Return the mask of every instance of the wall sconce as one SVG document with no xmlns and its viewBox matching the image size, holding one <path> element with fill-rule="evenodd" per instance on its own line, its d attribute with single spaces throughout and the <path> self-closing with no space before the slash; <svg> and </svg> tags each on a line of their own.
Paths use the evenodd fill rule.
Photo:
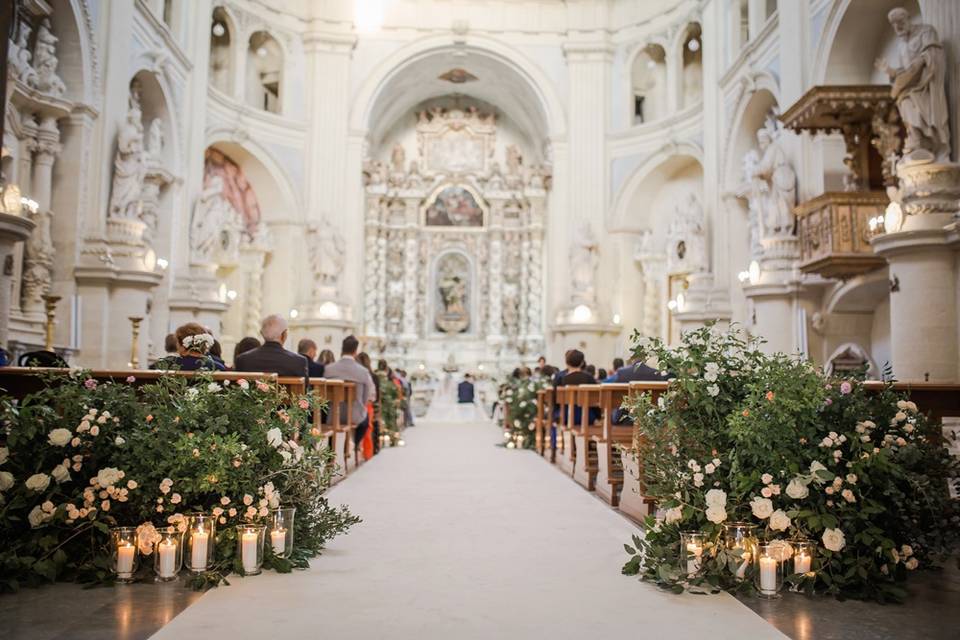
<svg viewBox="0 0 960 640">
<path fill-rule="evenodd" d="M 159 257 L 161 258 L 157 258 L 156 263 L 161 269 L 162 270 L 166 270 L 169 265 L 169 261 L 165 258 Z"/>
<path fill-rule="evenodd" d="M 612 320 L 615 325 L 619 325 L 621 322 L 621 316 L 619 313 L 615 313 L 612 318 Z"/>
<path fill-rule="evenodd" d="M 220 22 L 215 22 L 212 28 L 212 32 L 214 36 L 218 37 L 222 37 L 226 32 L 224 24 Z"/>
<path fill-rule="evenodd" d="M 748 275 L 750 284 L 755 285 L 759 283 L 762 275 L 761 268 L 759 262 L 753 259 L 750 264 L 748 270 Z"/>
<path fill-rule="evenodd" d="M 593 311 L 586 305 L 581 304 L 574 308 L 572 315 L 573 322 L 578 323 L 587 323 L 593 318 Z"/>
<path fill-rule="evenodd" d="M 226 292 L 226 296 L 230 301 L 236 300 L 236 299 L 238 295 L 237 291 L 231 289 Z"/>
<path fill-rule="evenodd" d="M 900 203 L 893 201 L 888 204 L 882 220 L 884 228 L 886 233 L 895 233 L 901 230 L 904 220 L 904 215 Z"/>
<path fill-rule="evenodd" d="M 290 318 L 294 319 L 298 317 L 299 313 L 297 309 L 295 308 L 294 308 L 289 311 L 289 314 Z"/>
<path fill-rule="evenodd" d="M 328 319 L 337 319 L 340 315 L 340 311 L 339 307 L 335 302 L 327 301 L 320 306 L 318 310 L 318 314 L 321 318 Z"/>
</svg>

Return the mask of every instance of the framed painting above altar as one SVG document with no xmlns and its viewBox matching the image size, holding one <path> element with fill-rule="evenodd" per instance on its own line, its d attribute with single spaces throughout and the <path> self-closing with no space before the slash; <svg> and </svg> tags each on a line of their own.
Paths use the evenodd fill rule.
<svg viewBox="0 0 960 640">
<path fill-rule="evenodd" d="M 423 212 L 423 225 L 430 227 L 482 228 L 485 224 L 486 210 L 480 197 L 467 185 L 445 185 L 436 190 L 426 201 Z"/>
</svg>

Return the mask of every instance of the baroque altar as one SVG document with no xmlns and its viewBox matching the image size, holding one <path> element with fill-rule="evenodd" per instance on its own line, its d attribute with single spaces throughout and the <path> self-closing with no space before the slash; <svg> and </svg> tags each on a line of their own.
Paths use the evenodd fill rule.
<svg viewBox="0 0 960 640">
<path fill-rule="evenodd" d="M 460 371 L 513 366 L 520 359 L 533 359 L 544 350 L 544 225 L 551 174 L 547 166 L 528 162 L 521 143 L 504 140 L 495 115 L 476 106 L 429 106 L 416 113 L 412 134 L 384 145 L 382 159 L 368 157 L 364 165 L 366 233 L 363 325 L 367 350 L 416 369 L 420 364 L 433 369 L 454 366 Z"/>
</svg>

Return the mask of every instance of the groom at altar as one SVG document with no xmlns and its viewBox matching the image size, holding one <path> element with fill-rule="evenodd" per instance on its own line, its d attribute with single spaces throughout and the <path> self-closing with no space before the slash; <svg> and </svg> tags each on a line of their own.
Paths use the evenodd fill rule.
<svg viewBox="0 0 960 640">
<path fill-rule="evenodd" d="M 329 379 L 335 379 L 354 382 L 356 386 L 356 394 L 351 409 L 351 416 L 356 426 L 354 438 L 357 445 L 361 442 L 369 426 L 369 418 L 366 407 L 368 403 L 373 403 L 376 399 L 376 392 L 373 379 L 369 371 L 356 360 L 359 344 L 358 338 L 350 334 L 343 341 L 340 361 L 325 366 L 324 376 Z"/>
</svg>

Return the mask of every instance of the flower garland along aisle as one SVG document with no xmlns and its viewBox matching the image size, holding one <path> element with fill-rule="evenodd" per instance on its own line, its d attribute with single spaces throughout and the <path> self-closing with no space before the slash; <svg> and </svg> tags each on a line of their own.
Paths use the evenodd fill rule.
<svg viewBox="0 0 960 640">
<path fill-rule="evenodd" d="M 653 358 L 673 376 L 667 393 L 654 404 L 646 394 L 627 401 L 635 421 L 637 449 L 647 495 L 657 500 L 662 518 L 647 517 L 643 536 L 624 546 L 631 557 L 622 571 L 676 591 L 758 591 L 773 596 L 783 582 L 805 592 L 884 601 L 904 599 L 903 583 L 911 571 L 930 566 L 955 550 L 959 528 L 956 504 L 949 499 L 946 481 L 956 468 L 933 427 L 916 407 L 888 387 L 880 391 L 866 391 L 857 379 L 827 377 L 809 362 L 760 352 L 755 342 L 743 342 L 734 331 L 722 333 L 711 327 L 685 334 L 676 350 L 635 336 L 634 354 L 642 360 Z M 767 581 L 766 568 L 780 568 L 782 581 Z"/>
<path fill-rule="evenodd" d="M 332 451 L 318 447 L 318 434 L 304 431 L 309 413 L 321 408 L 307 396 L 290 397 L 273 383 L 240 381 L 219 383 L 206 376 L 191 379 L 170 375 L 135 389 L 133 384 L 101 382 L 76 373 L 50 376 L 44 389 L 18 401 L 3 397 L 0 464 L 0 591 L 57 580 L 105 583 L 113 580 L 110 543 L 112 526 L 135 527 L 142 568 L 135 578 L 151 578 L 155 545 L 164 526 L 185 530 L 187 513 L 202 512 L 215 519 L 215 552 L 206 571 L 191 576 L 190 583 L 197 588 L 221 582 L 231 572 L 243 573 L 243 565 L 236 553 L 237 525 L 266 523 L 278 507 L 295 507 L 292 551 L 275 555 L 269 541 L 264 545 L 263 566 L 281 572 L 308 566 L 308 559 L 319 554 L 325 543 L 359 521 L 345 506 L 330 507 L 324 495 L 335 470 Z"/>
<path fill-rule="evenodd" d="M 533 449 L 536 443 L 535 430 L 535 423 L 537 408 L 537 392 L 549 386 L 549 380 L 536 376 L 527 378 L 509 378 L 502 387 L 501 398 L 507 413 L 507 422 L 505 426 L 503 447 L 512 448 Z"/>
</svg>

